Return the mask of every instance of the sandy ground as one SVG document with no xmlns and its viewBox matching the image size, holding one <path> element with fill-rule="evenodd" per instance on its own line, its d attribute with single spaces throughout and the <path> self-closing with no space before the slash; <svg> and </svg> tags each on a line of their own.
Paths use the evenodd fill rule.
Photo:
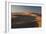
<svg viewBox="0 0 46 34">
<path fill-rule="evenodd" d="M 30 12 L 25 12 L 23 13 L 11 13 L 12 19 L 11 17 L 12 21 L 12 25 L 10 25 L 14 28 L 25 27 L 34 27 L 32 26 L 36 27 L 40 27 L 41 25 L 41 16 L 38 14 Z M 25 18 L 25 16 L 26 16 L 26 17 Z"/>
</svg>

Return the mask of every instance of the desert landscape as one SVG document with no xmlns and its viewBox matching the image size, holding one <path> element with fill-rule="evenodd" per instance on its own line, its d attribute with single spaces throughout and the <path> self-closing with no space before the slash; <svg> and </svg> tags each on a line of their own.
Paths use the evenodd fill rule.
<svg viewBox="0 0 46 34">
<path fill-rule="evenodd" d="M 41 27 L 41 7 L 39 6 L 24 6 L 16 5 L 12 5 L 11 8 L 11 28 L 34 28 L 38 27 L 36 28 Z"/>
</svg>

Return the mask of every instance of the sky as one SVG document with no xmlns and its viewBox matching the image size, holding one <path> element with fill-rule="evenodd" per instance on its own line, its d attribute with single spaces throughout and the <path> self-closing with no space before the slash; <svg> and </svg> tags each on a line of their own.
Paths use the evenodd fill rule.
<svg viewBox="0 0 46 34">
<path fill-rule="evenodd" d="M 11 11 L 14 12 L 30 12 L 41 13 L 41 6 L 23 6 L 15 5 L 11 5 Z"/>
</svg>

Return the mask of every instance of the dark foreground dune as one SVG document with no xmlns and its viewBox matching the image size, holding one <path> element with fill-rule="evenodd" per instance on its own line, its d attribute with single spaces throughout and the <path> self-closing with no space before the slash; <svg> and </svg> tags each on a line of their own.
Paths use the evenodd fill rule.
<svg viewBox="0 0 46 34">
<path fill-rule="evenodd" d="M 36 27 L 40 27 L 41 25 L 41 14 L 35 13 L 29 13 L 25 12 L 27 13 L 12 13 L 11 16 L 11 28 L 28 28 L 31 27 L 29 28 Z"/>
<path fill-rule="evenodd" d="M 39 27 L 39 25 L 35 20 L 36 17 L 35 16 L 31 16 L 23 15 L 17 15 L 15 16 L 16 15 L 12 16 L 11 21 L 11 28 L 26 28 L 31 27 L 29 28 L 35 27 Z"/>
</svg>

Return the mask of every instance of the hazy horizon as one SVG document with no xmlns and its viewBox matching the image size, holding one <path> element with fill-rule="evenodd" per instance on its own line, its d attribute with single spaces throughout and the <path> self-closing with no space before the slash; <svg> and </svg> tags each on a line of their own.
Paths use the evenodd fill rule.
<svg viewBox="0 0 46 34">
<path fill-rule="evenodd" d="M 41 13 L 41 7 L 39 6 L 21 6 L 15 5 L 11 5 L 11 11 L 14 12 L 28 12 L 26 11 L 30 12 Z"/>
</svg>

